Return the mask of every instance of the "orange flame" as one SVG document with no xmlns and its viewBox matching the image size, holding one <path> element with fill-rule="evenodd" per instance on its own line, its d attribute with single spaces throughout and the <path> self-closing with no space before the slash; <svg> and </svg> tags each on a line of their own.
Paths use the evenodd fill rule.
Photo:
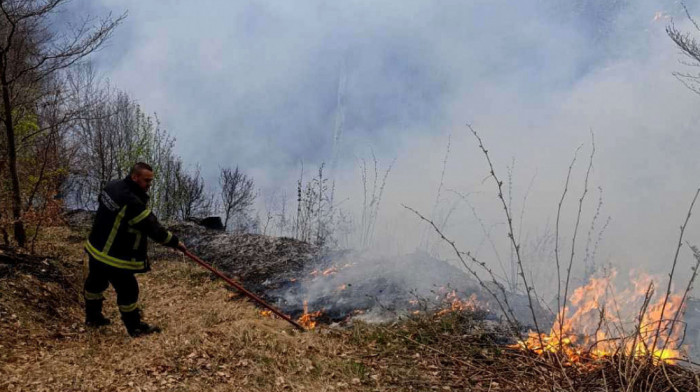
<svg viewBox="0 0 700 392">
<path fill-rule="evenodd" d="M 472 294 L 468 299 L 464 300 L 460 300 L 455 290 L 453 290 L 445 296 L 444 301 L 450 306 L 441 310 L 437 313 L 438 317 L 452 312 L 473 311 L 477 309 L 478 302 L 476 294 Z"/>
<path fill-rule="evenodd" d="M 334 274 L 338 272 L 338 268 L 336 266 L 332 266 L 322 271 L 320 271 L 316 269 L 310 272 L 310 276 L 316 277 L 320 275 L 327 276 Z"/>
<path fill-rule="evenodd" d="M 316 320 L 322 313 L 320 310 L 315 312 L 309 313 L 308 310 L 308 301 L 305 300 L 303 303 L 303 314 L 298 318 L 297 322 L 307 329 L 314 329 L 317 323 Z"/>
<path fill-rule="evenodd" d="M 564 353 L 572 363 L 579 362 L 582 357 L 586 356 L 594 359 L 608 357 L 618 354 L 630 355 L 636 358 L 650 357 L 656 362 L 674 363 L 682 356 L 678 346 L 683 332 L 682 319 L 676 316 L 681 310 L 682 297 L 678 295 L 670 295 L 666 301 L 663 295 L 654 302 L 649 304 L 640 316 L 641 304 L 653 294 L 653 279 L 647 275 L 639 276 L 632 281 L 632 288 L 616 293 L 612 282 L 616 274 L 614 270 L 609 276 L 600 278 L 591 278 L 587 284 L 576 289 L 568 300 L 570 305 L 560 311 L 549 334 L 530 332 L 527 339 L 514 346 L 538 353 Z"/>
<path fill-rule="evenodd" d="M 337 268 L 335 267 L 330 267 L 322 272 L 323 277 L 324 276 L 327 276 L 333 274 L 334 274 L 337 272 Z"/>
</svg>

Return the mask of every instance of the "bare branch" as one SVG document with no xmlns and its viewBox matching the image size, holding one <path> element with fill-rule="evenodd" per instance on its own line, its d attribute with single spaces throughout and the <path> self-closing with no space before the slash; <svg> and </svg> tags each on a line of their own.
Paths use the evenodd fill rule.
<svg viewBox="0 0 700 392">
<path fill-rule="evenodd" d="M 563 327 L 563 321 L 565 321 L 566 307 L 568 297 L 568 293 L 570 281 L 571 271 L 575 254 L 576 242 L 582 211 L 583 202 L 588 192 L 588 185 L 590 173 L 593 165 L 593 160 L 596 148 L 595 145 L 595 141 L 593 132 L 591 129 L 591 152 L 589 162 L 584 181 L 584 189 L 579 201 L 577 215 L 572 240 L 570 258 L 567 270 L 563 300 L 563 305 L 560 310 L 561 314 L 560 335 Z"/>
<path fill-rule="evenodd" d="M 430 224 L 443 241 L 447 242 L 451 247 L 462 264 L 465 268 L 477 281 L 484 290 L 494 298 L 511 328 L 517 335 L 521 341 L 523 338 L 518 322 L 510 305 L 508 300 L 508 296 L 503 286 L 498 280 L 491 269 L 485 263 L 478 260 L 469 252 L 463 252 L 458 249 L 454 241 L 447 238 L 437 226 L 434 222 L 424 216 L 416 210 L 412 208 L 402 204 L 402 206 L 416 215 L 422 220 Z M 497 287 L 503 296 L 503 303 L 498 296 L 483 280 L 478 274 L 466 261 L 463 257 L 465 254 L 470 260 L 488 273 L 491 278 L 491 282 Z"/>
<path fill-rule="evenodd" d="M 481 139 L 471 125 L 467 124 L 467 126 L 471 131 L 478 141 L 479 147 L 483 153 L 486 159 L 490 169 L 490 175 L 494 180 L 497 186 L 498 192 L 498 197 L 502 204 L 507 220 L 509 231 L 508 236 L 515 250 L 517 260 L 519 269 L 519 274 L 523 282 L 527 296 L 530 310 L 532 314 L 534 324 L 541 346 L 544 347 L 542 340 L 542 333 L 539 326 L 535 312 L 535 308 L 533 300 L 532 289 L 527 280 L 520 252 L 520 245 L 516 240 L 513 225 L 513 220 L 510 211 L 503 195 L 502 187 L 503 183 L 497 176 L 489 155 Z"/>
<path fill-rule="evenodd" d="M 671 292 L 672 284 L 677 263 L 681 247 L 682 247 L 684 233 L 691 216 L 693 208 L 700 193 L 700 189 L 699 187 L 693 198 L 689 208 L 684 222 L 680 229 L 680 233 L 678 243 L 676 247 L 668 282 L 666 291 L 659 318 L 659 326 L 656 332 L 652 346 L 652 349 L 656 349 L 658 340 L 660 335 L 661 325 L 665 312 Z"/>
</svg>

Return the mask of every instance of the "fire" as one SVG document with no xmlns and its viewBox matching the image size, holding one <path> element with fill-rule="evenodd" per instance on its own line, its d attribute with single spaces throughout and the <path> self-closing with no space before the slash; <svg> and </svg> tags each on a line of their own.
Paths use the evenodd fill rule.
<svg viewBox="0 0 700 392">
<path fill-rule="evenodd" d="M 453 290 L 445 296 L 444 300 L 449 306 L 448 308 L 444 308 L 437 313 L 438 317 L 451 312 L 473 311 L 477 309 L 477 299 L 476 294 L 472 294 L 468 299 L 464 300 L 460 300 L 455 290 Z"/>
<path fill-rule="evenodd" d="M 683 323 L 680 316 L 682 297 L 678 295 L 670 295 L 666 301 L 663 294 L 654 302 L 649 301 L 653 295 L 653 279 L 647 275 L 643 275 L 633 280 L 633 287 L 618 293 L 613 288 L 612 281 L 617 274 L 613 271 L 609 276 L 591 279 L 587 284 L 576 289 L 570 297 L 567 307 L 561 310 L 549 334 L 530 332 L 527 339 L 518 343 L 516 347 L 527 349 L 539 354 L 548 353 L 564 353 L 571 363 L 579 362 L 583 356 L 595 359 L 608 357 L 619 354 L 628 355 L 638 358 L 650 357 L 656 362 L 675 363 L 675 359 L 680 358 L 679 346 L 683 332 Z M 646 308 L 641 307 L 648 300 Z"/>
<path fill-rule="evenodd" d="M 322 272 L 323 277 L 324 276 L 327 276 L 333 274 L 334 274 L 337 272 L 337 268 L 335 267 L 330 267 Z"/>
<path fill-rule="evenodd" d="M 336 288 L 336 290 L 337 292 L 345 290 L 347 287 L 346 283 L 341 285 Z"/>
<path fill-rule="evenodd" d="M 338 268 L 336 266 L 332 266 L 322 271 L 320 271 L 316 269 L 310 272 L 310 276 L 316 277 L 320 275 L 324 276 L 328 276 L 334 274 L 338 272 Z"/>
<path fill-rule="evenodd" d="M 315 312 L 309 313 L 308 310 L 308 301 L 303 301 L 303 314 L 298 318 L 297 322 L 307 329 L 314 329 L 316 325 L 316 319 L 323 313 L 320 310 Z"/>
<path fill-rule="evenodd" d="M 266 317 L 273 317 L 273 315 L 272 311 L 268 310 L 260 310 L 259 313 L 261 316 Z"/>
</svg>

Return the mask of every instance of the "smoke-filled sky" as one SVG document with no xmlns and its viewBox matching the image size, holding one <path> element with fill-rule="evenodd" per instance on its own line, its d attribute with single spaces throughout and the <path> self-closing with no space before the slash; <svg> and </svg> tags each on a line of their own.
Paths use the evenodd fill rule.
<svg viewBox="0 0 700 392">
<path fill-rule="evenodd" d="M 75 1 L 71 7 L 97 15 L 128 12 L 128 17 L 96 59 L 99 70 L 116 86 L 130 93 L 177 138 L 177 150 L 188 164 L 200 164 L 207 179 L 215 181 L 219 166 L 238 165 L 253 176 L 264 192 L 278 187 L 292 194 L 302 161 L 308 172 L 321 162 L 332 163 L 337 150 L 337 180 L 349 208 L 361 203 L 361 185 L 357 162 L 375 152 L 383 168 L 396 158 L 382 202 L 382 230 L 399 245 L 415 245 L 423 226 L 399 205 L 404 203 L 430 214 L 436 201 L 448 139 L 450 148 L 440 200 L 434 216 L 446 213 L 459 199 L 448 189 L 467 193 L 498 241 L 506 236 L 492 182 L 483 181 L 489 170 L 465 124 L 470 122 L 481 135 L 503 180 L 508 183 L 506 167 L 513 164 L 513 206 L 519 223 L 521 206 L 527 193 L 522 239 L 527 244 L 551 232 L 568 165 L 581 144 L 563 219 L 562 236 L 570 239 L 590 148 L 590 131 L 595 135 L 596 152 L 579 240 L 582 255 L 601 186 L 604 198 L 597 229 L 611 216 L 598 259 L 625 267 L 643 267 L 657 273 L 667 270 L 687 207 L 700 181 L 699 98 L 673 77 L 673 71 L 689 71 L 664 29 L 672 20 L 679 29 L 692 30 L 679 2 L 655 0 L 533 1 L 462 0 L 448 1 L 145 1 Z M 459 202 L 446 229 L 457 241 L 489 258 L 482 231 L 469 206 Z M 687 240 L 700 244 L 700 217 L 690 227 Z M 700 12 L 696 2 L 686 2 L 691 14 Z"/>
</svg>

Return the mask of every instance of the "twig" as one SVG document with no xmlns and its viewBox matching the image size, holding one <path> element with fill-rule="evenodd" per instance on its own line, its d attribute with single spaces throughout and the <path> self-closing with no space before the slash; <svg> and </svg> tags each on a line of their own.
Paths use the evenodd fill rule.
<svg viewBox="0 0 700 392">
<path fill-rule="evenodd" d="M 419 342 L 407 336 L 398 334 L 384 327 L 378 327 L 387 333 L 388 333 L 396 337 L 399 337 L 407 340 L 419 346 L 449 358 L 456 363 L 481 371 L 485 371 L 490 374 L 494 375 L 482 367 L 478 367 L 474 365 L 462 360 L 442 351 L 430 346 Z"/>
<path fill-rule="evenodd" d="M 687 243 L 687 244 L 691 249 L 696 260 L 696 263 L 694 267 L 692 267 L 692 271 L 690 279 L 675 313 L 669 330 L 669 338 L 673 333 L 674 327 L 677 322 L 679 318 L 689 293 L 693 289 L 693 284 L 697 276 L 700 265 L 700 250 L 696 247 Z M 662 347 L 662 351 L 666 349 L 669 339 L 664 342 L 664 346 Z"/>
<path fill-rule="evenodd" d="M 481 287 L 485 289 L 496 301 L 499 307 L 503 313 L 509 325 L 516 333 L 519 339 L 523 341 L 523 337 L 513 311 L 509 304 L 505 290 L 502 284 L 499 283 L 492 270 L 487 267 L 485 263 L 478 260 L 468 252 L 462 252 L 458 250 L 454 241 L 448 239 L 436 225 L 429 219 L 424 216 L 414 209 L 402 204 L 403 207 L 417 215 L 422 220 L 430 224 L 442 239 L 450 245 L 465 268 L 479 283 Z M 494 284 L 499 288 L 503 295 L 503 304 L 497 294 L 492 291 L 484 282 L 475 270 L 469 266 L 462 256 L 464 253 L 471 261 L 478 265 L 490 275 Z"/>
<path fill-rule="evenodd" d="M 466 195 L 454 190 L 449 190 L 459 196 L 470 208 L 474 217 L 480 225 L 481 228 L 486 240 L 489 242 L 499 264 L 499 266 L 505 277 L 506 282 L 511 290 L 517 286 L 517 282 L 512 282 L 506 269 L 501 258 L 494 241 L 490 234 L 490 230 L 487 230 L 485 224 L 478 214 L 475 207 L 471 203 L 467 198 L 468 194 Z"/>
<path fill-rule="evenodd" d="M 502 187 L 503 183 L 499 179 L 496 174 L 488 152 L 484 146 L 482 140 L 472 126 L 467 123 L 467 126 L 479 142 L 479 147 L 483 153 L 486 159 L 490 169 L 490 174 L 497 186 L 498 192 L 498 197 L 502 204 L 507 219 L 509 230 L 508 236 L 510 239 L 515 250 L 517 260 L 519 268 L 520 275 L 524 285 L 528 300 L 529 305 L 540 344 L 544 347 L 542 340 L 542 333 L 538 323 L 532 296 L 531 292 L 532 290 L 525 275 L 524 267 L 520 253 L 520 246 L 517 242 L 514 232 L 511 214 L 503 195 Z"/>
<path fill-rule="evenodd" d="M 535 179 L 538 176 L 536 171 L 531 179 L 527 189 L 523 197 L 520 214 L 518 228 L 518 243 L 522 243 L 521 238 L 523 232 L 523 228 L 522 230 L 527 201 L 534 183 Z M 512 279 L 517 282 L 516 271 L 512 271 Z M 534 279 L 531 279 L 531 283 L 532 281 L 534 287 Z M 517 289 L 517 284 L 515 288 Z"/>
<path fill-rule="evenodd" d="M 571 162 L 568 169 L 563 192 L 558 205 L 555 226 L 555 259 L 557 271 L 557 314 L 560 331 L 559 330 L 560 347 L 561 349 L 561 336 L 563 333 L 563 323 L 561 297 L 561 264 L 559 258 L 559 228 L 561 211 L 568 189 L 572 170 L 577 158 L 578 153 L 582 146 L 581 144 L 574 152 L 574 157 Z"/>
<path fill-rule="evenodd" d="M 586 173 L 584 183 L 584 189 L 579 201 L 577 216 L 572 239 L 570 259 L 568 266 L 564 290 L 563 303 L 561 310 L 561 316 L 560 333 L 562 330 L 564 321 L 566 317 L 566 307 L 571 273 L 575 252 L 576 240 L 582 212 L 582 205 L 588 191 L 588 185 L 589 177 L 593 164 L 593 160 L 596 148 L 595 145 L 594 135 L 591 130 L 591 144 L 592 144 L 588 167 Z"/>
<path fill-rule="evenodd" d="M 698 188 L 694 196 L 689 208 L 684 222 L 680 229 L 680 234 L 678 244 L 676 248 L 668 283 L 666 292 L 662 306 L 659 320 L 663 320 L 665 309 L 671 294 L 672 283 L 679 255 L 683 242 L 683 236 L 691 215 L 694 206 L 700 192 L 700 188 Z M 652 351 L 656 348 L 657 342 L 659 337 L 661 324 L 657 330 L 652 347 Z"/>
<path fill-rule="evenodd" d="M 667 381 L 668 381 L 669 384 L 675 392 L 680 392 L 676 387 L 674 383 L 671 380 L 666 370 L 666 366 L 664 362 L 662 360 L 661 367 L 662 369 Z"/>
<path fill-rule="evenodd" d="M 598 203 L 596 207 L 596 210 L 590 225 L 587 235 L 587 240 L 585 250 L 585 255 L 583 260 L 584 270 L 585 275 L 584 280 L 587 280 L 588 278 L 593 272 L 595 268 L 594 264 L 594 260 L 591 260 L 590 266 L 588 265 L 591 258 L 590 248 L 592 240 L 592 235 L 595 230 L 596 223 L 600 215 L 600 213 L 603 203 L 602 191 L 602 187 L 598 187 L 599 193 Z"/>
</svg>

